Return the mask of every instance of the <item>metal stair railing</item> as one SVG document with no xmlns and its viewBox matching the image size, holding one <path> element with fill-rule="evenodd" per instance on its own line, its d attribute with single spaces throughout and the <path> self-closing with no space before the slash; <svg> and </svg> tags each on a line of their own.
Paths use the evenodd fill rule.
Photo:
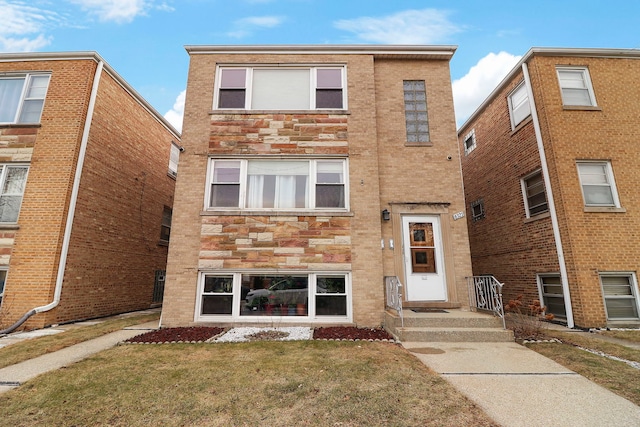
<svg viewBox="0 0 640 427">
<path fill-rule="evenodd" d="M 402 327 L 404 327 L 404 323 L 402 307 L 402 284 L 397 276 L 385 276 L 386 294 L 386 303 L 387 307 L 394 309 L 398 314 L 401 320 Z"/>
<path fill-rule="evenodd" d="M 502 296 L 502 289 L 504 284 L 500 282 L 492 275 L 484 275 L 480 276 L 476 276 L 466 277 L 469 294 L 469 301 L 472 309 L 486 311 L 490 312 L 498 316 L 502 319 L 503 326 L 506 330 L 506 326 Z"/>
</svg>

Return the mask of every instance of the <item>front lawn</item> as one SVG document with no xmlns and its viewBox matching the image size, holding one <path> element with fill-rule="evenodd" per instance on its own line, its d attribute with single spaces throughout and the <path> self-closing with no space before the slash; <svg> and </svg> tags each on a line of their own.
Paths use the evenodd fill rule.
<svg viewBox="0 0 640 427">
<path fill-rule="evenodd" d="M 496 425 L 479 408 L 401 347 L 392 343 L 315 341 L 198 344 L 121 345 L 59 371 L 46 374 L 0 396 L 3 415 L 0 426 L 151 426 L 262 426 L 266 425 L 323 426 L 489 426 Z"/>
</svg>

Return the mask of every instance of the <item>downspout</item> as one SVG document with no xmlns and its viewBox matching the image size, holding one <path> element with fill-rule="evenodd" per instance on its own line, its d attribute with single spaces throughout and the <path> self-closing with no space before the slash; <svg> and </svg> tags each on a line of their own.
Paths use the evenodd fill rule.
<svg viewBox="0 0 640 427">
<path fill-rule="evenodd" d="M 46 305 L 34 308 L 21 317 L 18 321 L 9 327 L 0 331 L 0 336 L 11 333 L 25 322 L 33 315 L 51 310 L 59 304 L 60 300 L 71 234 L 79 190 L 80 180 L 86 153 L 92 119 L 96 101 L 98 88 L 104 64 L 101 59 L 98 63 L 94 77 L 80 148 L 74 179 L 64 234 L 59 263 L 53 301 Z"/>
<path fill-rule="evenodd" d="M 526 62 L 522 62 L 522 69 L 531 109 L 532 120 L 534 127 L 537 145 L 539 151 L 544 182 L 547 194 L 550 215 L 560 270 L 564 299 L 565 308 L 567 317 L 567 325 L 570 329 L 574 327 L 574 321 L 566 266 L 558 221 L 548 168 L 542 138 L 541 131 L 530 79 Z"/>
</svg>

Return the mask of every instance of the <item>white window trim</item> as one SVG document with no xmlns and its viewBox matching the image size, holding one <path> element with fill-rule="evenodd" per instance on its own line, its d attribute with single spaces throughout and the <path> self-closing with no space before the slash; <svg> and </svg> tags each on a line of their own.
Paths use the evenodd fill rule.
<svg viewBox="0 0 640 427">
<path fill-rule="evenodd" d="M 466 155 L 467 155 L 473 151 L 476 147 L 476 142 L 475 129 L 473 129 L 464 137 L 463 142 L 463 146 L 465 154 Z M 470 137 L 472 141 L 472 143 L 468 148 L 466 142 Z"/>
<path fill-rule="evenodd" d="M 286 160 L 297 161 L 307 161 L 310 163 L 309 168 L 309 205 L 313 207 L 303 208 L 246 208 L 247 186 L 248 166 L 248 162 L 254 160 L 268 160 L 263 158 L 226 158 L 210 157 L 208 162 L 204 206 L 204 211 L 238 211 L 242 212 L 249 211 L 280 212 L 298 212 L 302 213 L 309 212 L 313 213 L 338 212 L 348 212 L 350 208 L 349 205 L 350 196 L 349 185 L 349 167 L 348 158 L 340 157 L 312 158 L 287 157 Z M 319 161 L 333 161 L 343 161 L 343 168 L 345 208 L 331 207 L 315 207 L 316 163 Z M 210 206 L 212 181 L 214 169 L 213 165 L 216 160 L 223 161 L 240 161 L 239 206 L 233 207 L 218 207 Z"/>
<path fill-rule="evenodd" d="M 0 266 L 0 271 L 2 271 L 6 272 L 5 277 L 5 281 L 4 285 L 0 290 L 0 307 L 2 306 L 2 302 L 4 298 L 4 292 L 6 289 L 6 283 L 8 275 L 8 266 Z"/>
<path fill-rule="evenodd" d="M 511 125 L 512 130 L 515 130 L 517 126 L 521 123 L 528 117 L 531 115 L 531 106 L 529 98 L 526 92 L 526 88 L 524 80 L 514 88 L 507 96 L 508 106 Z M 516 93 L 520 91 L 520 90 L 524 90 L 526 94 L 526 101 L 529 107 L 529 111 L 527 115 L 523 116 L 521 119 L 516 122 L 514 116 L 515 114 L 512 98 Z"/>
<path fill-rule="evenodd" d="M 0 124 L 35 124 L 40 123 L 46 100 L 51 73 L 27 73 L 25 74 L 19 74 L 2 76 L 0 79 L 5 78 L 9 79 L 12 78 L 25 78 L 20 96 L 19 103 L 13 120 L 8 122 L 0 122 Z M 43 103 L 42 109 L 40 111 L 40 119 L 36 122 L 19 122 L 25 102 L 26 100 L 37 100 L 42 99 Z M 31 84 L 32 78 L 37 76 L 49 76 L 49 79 L 47 83 L 47 87 L 43 98 L 27 98 L 27 92 Z"/>
<path fill-rule="evenodd" d="M 8 167 L 27 167 L 27 172 L 25 178 L 25 191 L 26 187 L 30 170 L 30 163 L 0 163 L 0 197 L 4 194 L 3 189 L 4 187 L 8 169 Z M 17 224 L 19 219 L 21 210 L 21 206 L 24 200 L 24 190 L 21 196 L 20 206 L 18 209 L 18 215 L 16 221 L 0 221 L 0 224 L 6 225 L 9 224 Z"/>
<path fill-rule="evenodd" d="M 559 271 L 555 273 L 540 273 L 536 275 L 540 305 L 545 307 L 545 298 L 546 294 L 544 292 L 543 282 L 543 278 L 548 277 L 557 277 L 561 279 L 561 275 Z M 563 292 L 562 297 L 564 303 L 565 299 L 564 290 L 562 286 L 562 280 L 558 286 L 560 286 Z M 560 296 L 556 294 L 548 294 L 550 297 L 554 297 L 558 298 Z M 560 318 L 558 319 L 566 321 L 566 318 Z M 565 313 L 566 311 L 566 303 L 565 305 Z M 547 313 L 545 310 L 545 314 Z"/>
<path fill-rule="evenodd" d="M 179 155 L 182 150 L 180 146 L 172 140 L 170 148 L 170 153 L 168 167 L 168 175 L 176 179 L 178 170 L 179 160 Z M 178 158 L 174 166 L 173 164 L 172 157 L 177 153 Z"/>
<path fill-rule="evenodd" d="M 638 291 L 638 281 L 635 272 L 599 272 L 599 279 L 605 312 L 607 320 L 612 322 L 625 321 L 636 321 L 640 320 L 640 294 Z M 634 299 L 636 306 L 636 310 L 638 314 L 638 318 L 618 318 L 610 319 L 607 309 L 606 302 L 606 297 L 604 293 L 604 286 L 602 282 L 602 277 L 611 276 L 617 277 L 622 276 L 631 278 L 631 284 L 630 284 L 632 296 L 623 299 Z M 616 297 L 612 298 L 616 300 Z"/>
<path fill-rule="evenodd" d="M 287 274 L 308 276 L 308 308 L 306 316 L 259 316 L 241 315 L 240 308 L 242 303 L 241 298 L 241 283 L 243 274 L 258 274 L 262 275 L 277 274 L 283 274 L 279 270 L 249 270 L 241 272 L 218 270 L 203 270 L 199 272 L 194 318 L 194 322 L 204 322 L 245 321 L 258 323 L 273 324 L 274 320 L 282 321 L 286 320 L 287 323 L 307 323 L 311 321 L 315 323 L 351 323 L 353 318 L 352 299 L 352 286 L 351 273 L 347 271 L 317 271 L 311 272 L 307 271 L 287 270 Z M 315 311 L 316 281 L 318 276 L 345 276 L 347 316 L 317 316 Z M 223 314 L 201 314 L 204 285 L 206 276 L 233 276 L 233 299 L 231 315 Z"/>
<path fill-rule="evenodd" d="M 560 89 L 560 91 L 564 106 L 573 106 L 596 107 L 597 105 L 595 95 L 590 76 L 589 71 L 587 67 L 561 66 L 556 66 L 556 72 Z M 564 97 L 563 88 L 561 84 L 560 73 L 562 71 L 578 71 L 582 73 L 582 77 L 589 95 L 590 101 L 590 105 L 578 104 L 566 104 Z"/>
<path fill-rule="evenodd" d="M 549 201 L 547 195 L 546 188 L 544 185 L 544 176 L 542 176 L 542 171 L 543 170 L 539 169 L 525 176 L 520 180 L 522 193 L 524 202 L 525 212 L 526 218 L 530 218 L 538 216 L 549 212 Z M 531 215 L 527 193 L 527 186 L 526 181 L 537 174 L 541 174 L 543 186 L 545 197 L 547 201 L 547 210 L 542 212 L 537 213 L 533 215 Z"/>
<path fill-rule="evenodd" d="M 261 65 L 249 66 L 245 65 L 241 66 L 235 65 L 219 65 L 216 67 L 213 106 L 213 110 L 222 110 L 255 111 L 251 106 L 252 92 L 253 70 L 257 69 L 270 70 L 285 70 L 306 69 L 310 70 L 310 81 L 309 90 L 310 104 L 308 109 L 302 111 L 324 111 L 347 110 L 348 106 L 347 102 L 348 98 L 347 94 L 346 65 L 342 64 L 336 64 L 308 65 L 301 64 L 281 65 L 266 65 Z M 219 108 L 218 106 L 222 69 L 231 69 L 229 68 L 246 69 L 245 80 L 245 108 Z M 342 108 L 316 108 L 317 69 L 341 69 L 342 95 Z M 276 109 L 272 111 L 280 111 Z"/>
<path fill-rule="evenodd" d="M 580 187 L 583 197 L 583 202 L 585 207 L 610 207 L 621 208 L 620 202 L 613 172 L 611 162 L 607 160 L 577 160 L 576 165 Z M 586 164 L 588 163 L 605 165 L 606 175 L 610 189 L 611 189 L 614 205 L 613 206 L 605 205 L 587 204 L 583 185 L 579 167 L 580 164 Z"/>
</svg>

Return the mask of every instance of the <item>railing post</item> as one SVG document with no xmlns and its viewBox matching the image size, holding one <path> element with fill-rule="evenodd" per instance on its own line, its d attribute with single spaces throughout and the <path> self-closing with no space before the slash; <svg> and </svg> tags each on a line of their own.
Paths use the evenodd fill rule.
<svg viewBox="0 0 640 427">
<path fill-rule="evenodd" d="M 471 276 L 466 278 L 468 287 L 470 307 L 479 310 L 489 311 L 500 317 L 503 322 L 503 328 L 506 329 L 506 325 L 502 297 L 502 290 L 503 284 L 497 280 L 494 276 L 488 275 L 482 276 Z"/>
</svg>

